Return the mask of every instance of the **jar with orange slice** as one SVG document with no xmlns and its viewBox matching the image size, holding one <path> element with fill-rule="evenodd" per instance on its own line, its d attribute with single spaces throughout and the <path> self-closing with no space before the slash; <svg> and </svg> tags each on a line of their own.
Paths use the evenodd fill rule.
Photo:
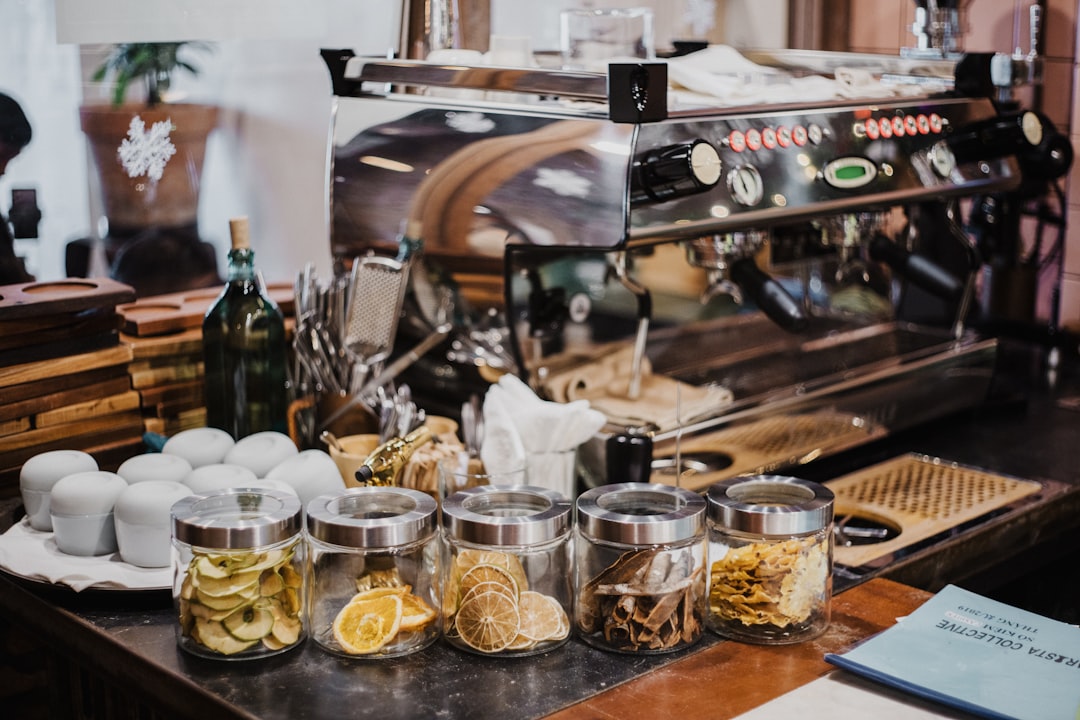
<svg viewBox="0 0 1080 720">
<path fill-rule="evenodd" d="M 368 487 L 348 489 L 316 498 L 309 503 L 307 521 L 311 574 L 309 623 L 312 637 L 322 649 L 340 656 L 361 659 L 383 659 L 411 654 L 430 646 L 441 635 L 442 621 L 440 597 L 442 568 L 435 499 L 424 493 L 404 487 Z"/>
<path fill-rule="evenodd" d="M 562 494 L 540 487 L 491 485 L 471 488 L 453 494 L 443 502 L 443 517 L 448 553 L 447 570 L 444 579 L 443 604 L 446 641 L 462 650 L 485 655 L 529 655 L 548 651 L 565 643 L 570 635 L 571 579 L 571 502 Z"/>
</svg>

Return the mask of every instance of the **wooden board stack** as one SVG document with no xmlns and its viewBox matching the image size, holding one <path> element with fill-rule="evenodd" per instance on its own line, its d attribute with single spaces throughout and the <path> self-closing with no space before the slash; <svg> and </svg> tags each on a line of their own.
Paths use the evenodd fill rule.
<svg viewBox="0 0 1080 720">
<path fill-rule="evenodd" d="M 136 295 L 131 287 L 103 278 L 94 278 L 0 286 L 0 499 L 19 494 L 18 476 L 22 464 L 37 453 L 58 449 L 80 449 L 91 453 L 103 469 L 112 469 L 141 449 L 143 428 L 138 394 L 132 391 L 128 370 L 132 357 L 131 349 L 120 343 L 118 304 L 131 302 Z"/>
<path fill-rule="evenodd" d="M 185 429 L 204 426 L 206 421 L 201 325 L 204 315 L 221 291 L 220 286 L 141 299 L 121 306 L 117 309 L 123 320 L 121 341 L 133 353 L 129 369 L 131 389 L 138 394 L 145 431 L 170 436 Z M 268 285 L 269 294 L 287 317 L 287 327 L 293 307 L 293 289 L 291 285 Z"/>
</svg>

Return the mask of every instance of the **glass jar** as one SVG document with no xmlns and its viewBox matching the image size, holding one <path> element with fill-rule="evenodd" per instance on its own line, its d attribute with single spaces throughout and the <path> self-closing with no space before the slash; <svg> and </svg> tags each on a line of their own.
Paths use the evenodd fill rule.
<svg viewBox="0 0 1080 720">
<path fill-rule="evenodd" d="M 301 503 L 295 495 L 275 490 L 232 488 L 189 496 L 176 502 L 171 509 L 173 542 L 174 603 L 178 614 L 178 643 L 182 649 L 200 656 L 225 659 L 249 659 L 277 654 L 298 646 L 307 635 L 304 620 L 304 546 L 302 542 Z"/>
<path fill-rule="evenodd" d="M 326 651 L 343 656 L 373 659 L 395 657 L 413 653 L 431 645 L 440 635 L 441 566 L 435 500 L 425 493 L 406 488 L 373 486 L 349 489 L 317 497 L 308 504 L 307 519 L 311 571 L 310 580 L 309 625 L 313 639 Z"/>
<path fill-rule="evenodd" d="M 548 489 L 531 486 L 508 486 L 490 485 L 470 488 L 449 496 L 442 504 L 448 555 L 444 590 L 445 637 L 449 643 L 461 649 L 485 655 L 528 655 L 546 651 L 566 643 L 570 631 L 569 610 L 572 600 L 571 577 L 571 503 L 565 496 Z"/>
<path fill-rule="evenodd" d="M 833 547 L 832 528 L 834 495 L 827 487 L 811 482 L 783 476 L 755 476 L 730 479 L 714 484 L 708 489 L 710 581 L 708 625 L 712 630 L 731 639 L 760 644 L 782 644 L 799 642 L 821 635 L 829 624 L 832 578 L 831 568 Z"/>
<path fill-rule="evenodd" d="M 582 640 L 600 649 L 631 654 L 659 654 L 688 647 L 699 640 L 703 631 L 706 583 L 705 499 L 696 493 L 664 485 L 643 483 L 619 483 L 590 489 L 577 498 L 578 530 L 575 625 Z"/>
</svg>

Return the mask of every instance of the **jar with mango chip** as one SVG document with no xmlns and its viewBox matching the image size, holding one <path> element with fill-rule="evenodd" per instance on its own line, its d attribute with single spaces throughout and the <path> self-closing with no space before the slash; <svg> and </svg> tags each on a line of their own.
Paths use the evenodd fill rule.
<svg viewBox="0 0 1080 720">
<path fill-rule="evenodd" d="M 171 512 L 173 539 L 173 598 L 178 617 L 177 635 L 180 648 L 198 656 L 231 660 L 258 658 L 278 654 L 299 646 L 306 637 L 304 568 L 306 551 L 302 538 L 301 503 L 295 495 L 275 490 L 233 488 L 185 497 L 173 505 Z"/>
<path fill-rule="evenodd" d="M 812 639 L 825 631 L 830 621 L 832 544 L 833 492 L 819 484 L 783 476 L 757 476 L 735 478 L 714 484 L 708 489 L 709 563 L 708 627 L 717 633 L 734 640 L 758 644 L 790 644 Z"/>
<path fill-rule="evenodd" d="M 359 659 L 381 659 L 408 655 L 430 646 L 441 635 L 441 558 L 435 499 L 422 492 L 408 488 L 371 486 L 346 490 L 317 497 L 309 503 L 307 518 L 311 573 L 309 625 L 312 637 L 322 649 L 340 656 Z"/>
<path fill-rule="evenodd" d="M 482 655 L 517 656 L 541 653 L 563 645 L 570 635 L 569 611 L 572 595 L 570 542 L 572 505 L 565 495 L 540 487 L 491 485 L 469 488 L 450 495 L 443 504 L 448 559 L 444 585 L 445 640 L 459 649 Z"/>
</svg>

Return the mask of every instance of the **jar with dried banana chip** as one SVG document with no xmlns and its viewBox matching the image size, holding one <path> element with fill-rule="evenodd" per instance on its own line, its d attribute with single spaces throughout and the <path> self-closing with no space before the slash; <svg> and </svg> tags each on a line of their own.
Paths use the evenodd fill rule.
<svg viewBox="0 0 1080 720">
<path fill-rule="evenodd" d="M 171 506 L 172 535 L 173 595 L 178 617 L 178 644 L 183 650 L 204 657 L 233 660 L 252 659 L 278 654 L 299 646 L 306 637 L 304 568 L 307 550 L 302 536 L 302 504 L 295 494 L 277 490 L 233 488 L 188 496 Z"/>
<path fill-rule="evenodd" d="M 709 563 L 708 627 L 726 638 L 757 644 L 789 644 L 811 639 L 823 633 L 829 624 L 832 581 L 832 549 L 833 493 L 823 485 L 790 477 L 766 475 L 734 478 L 714 484 L 708 489 Z"/>
<path fill-rule="evenodd" d="M 445 640 L 457 648 L 481 655 L 520 656 L 544 652 L 564 645 L 570 634 L 572 505 L 566 497 L 552 490 L 533 486 L 488 485 L 469 488 L 450 495 L 442 504 L 448 558 L 444 584 Z"/>
<path fill-rule="evenodd" d="M 659 654 L 686 648 L 700 640 L 704 628 L 706 581 L 705 499 L 699 494 L 683 489 L 648 483 L 621 483 L 592 488 L 578 497 L 575 627 L 582 640 L 599 649 L 630 654 Z"/>
<path fill-rule="evenodd" d="M 343 657 L 367 660 L 391 658 L 412 654 L 432 645 L 441 634 L 441 610 L 442 553 L 438 530 L 436 501 L 428 494 L 409 488 L 372 486 L 346 489 L 314 498 L 307 507 L 307 526 L 310 561 L 310 626 L 312 639 L 324 650 Z"/>
</svg>

